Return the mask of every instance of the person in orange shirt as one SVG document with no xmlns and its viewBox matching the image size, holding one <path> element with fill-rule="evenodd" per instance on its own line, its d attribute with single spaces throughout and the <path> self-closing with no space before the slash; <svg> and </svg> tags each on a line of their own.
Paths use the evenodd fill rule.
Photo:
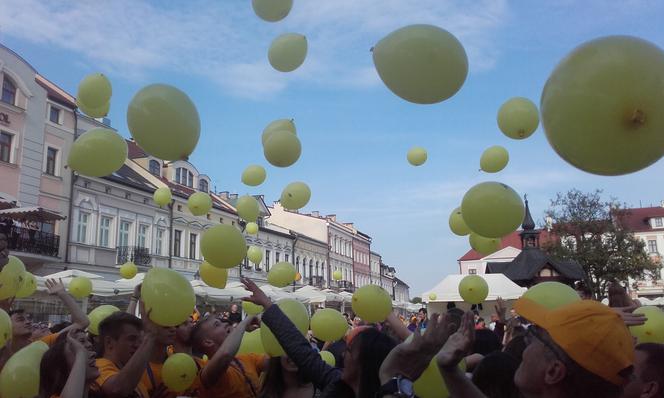
<svg viewBox="0 0 664 398">
<path fill-rule="evenodd" d="M 250 316 L 241 321 L 234 329 L 229 321 L 213 315 L 208 315 L 200 320 L 193 329 L 191 338 L 194 351 L 208 356 L 209 360 L 200 373 L 201 388 L 199 397 L 204 398 L 252 398 L 257 397 L 260 390 L 260 375 L 267 366 L 268 357 L 264 355 L 251 354 L 243 355 L 236 355 L 246 328 L 253 321 L 254 317 Z"/>
</svg>

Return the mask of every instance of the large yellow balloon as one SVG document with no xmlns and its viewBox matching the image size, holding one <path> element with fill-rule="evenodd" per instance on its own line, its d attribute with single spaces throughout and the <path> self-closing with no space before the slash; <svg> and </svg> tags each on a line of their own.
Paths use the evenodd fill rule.
<svg viewBox="0 0 664 398">
<path fill-rule="evenodd" d="M 244 332 L 241 343 L 237 353 L 238 355 L 249 354 L 251 353 L 256 354 L 265 354 L 265 350 L 261 338 L 261 333 L 259 328 L 251 332 Z"/>
<path fill-rule="evenodd" d="M 487 282 L 480 275 L 468 275 L 461 280 L 458 287 L 458 291 L 465 302 L 472 304 L 480 304 L 488 297 L 489 289 Z"/>
<path fill-rule="evenodd" d="M 414 166 L 419 166 L 425 163 L 427 159 L 427 152 L 425 148 L 421 147 L 412 147 L 407 154 L 407 159 L 410 164 Z"/>
<path fill-rule="evenodd" d="M 548 141 L 559 156 L 580 170 L 599 175 L 621 175 L 638 171 L 658 161 L 664 154 L 664 91 L 664 51 L 652 43 L 638 38 L 626 36 L 608 36 L 584 43 L 562 60 L 551 74 L 542 92 L 541 103 L 542 122 Z"/>
<path fill-rule="evenodd" d="M 18 289 L 16 293 L 16 298 L 25 298 L 30 296 L 36 291 L 37 287 L 37 283 L 36 278 L 33 274 L 26 271 L 23 274 L 22 280 Z"/>
<path fill-rule="evenodd" d="M 450 215 L 448 223 L 451 231 L 455 234 L 459 236 L 464 236 L 470 234 L 471 232 L 462 217 L 461 207 L 456 207 Z"/>
<path fill-rule="evenodd" d="M 303 336 L 306 335 L 309 325 L 309 318 L 305 306 L 301 303 L 293 299 L 286 299 L 288 298 L 280 300 L 276 303 L 282 311 L 291 321 L 302 334 Z M 273 357 L 285 355 L 285 352 L 278 342 L 276 338 L 267 325 L 263 323 L 260 329 L 261 333 L 261 339 L 264 347 L 267 354 Z"/>
<path fill-rule="evenodd" d="M 279 167 L 288 167 L 295 163 L 299 158 L 301 154 L 301 143 L 297 136 L 288 131 L 282 130 L 278 131 L 274 131 L 264 145 L 264 155 L 267 161 L 274 166 Z"/>
<path fill-rule="evenodd" d="M 91 107 L 85 104 L 80 102 L 77 99 L 77 105 L 80 110 L 87 115 L 93 118 L 102 118 L 108 115 L 110 108 L 110 101 L 98 107 Z"/>
<path fill-rule="evenodd" d="M 646 306 L 635 309 L 634 314 L 643 314 L 646 316 L 647 320 L 644 325 L 634 326 L 630 327 L 631 334 L 638 339 L 638 343 L 651 343 L 664 344 L 664 311 L 655 306 Z"/>
<path fill-rule="evenodd" d="M 324 350 L 320 352 L 321 359 L 330 366 L 335 367 L 336 363 L 336 360 L 333 354 L 329 351 Z"/>
<path fill-rule="evenodd" d="M 516 230 L 523 220 L 525 213 L 524 203 L 518 194 L 510 187 L 504 184 L 496 182 L 483 182 L 472 187 L 464 196 L 461 207 L 464 221 L 471 230 L 479 235 L 489 238 L 500 238 Z"/>
<path fill-rule="evenodd" d="M 163 84 L 152 84 L 143 88 L 132 98 L 127 111 L 127 123 L 132 136 L 143 150 L 159 159 L 172 161 L 188 158 L 195 148 L 200 137 L 200 121 L 198 112 L 194 104 L 186 94 L 175 87 Z"/>
<path fill-rule="evenodd" d="M 296 272 L 295 268 L 292 263 L 286 262 L 279 262 L 270 268 L 268 273 L 267 278 L 269 284 L 278 287 L 283 287 L 287 286 L 292 283 L 295 279 Z"/>
<path fill-rule="evenodd" d="M 8 314 L 4 310 L 0 309 L 0 349 L 4 347 L 8 340 L 12 339 L 12 323 L 11 319 Z"/>
<path fill-rule="evenodd" d="M 170 189 L 166 187 L 163 187 L 156 189 L 153 195 L 153 199 L 156 204 L 160 206 L 164 206 L 170 204 L 172 200 L 172 195 Z"/>
<path fill-rule="evenodd" d="M 430 25 L 410 25 L 394 31 L 377 43 L 373 50 L 373 60 L 378 74 L 389 89 L 400 97 L 408 101 L 420 104 L 431 104 L 439 102 L 451 97 L 460 89 L 466 78 L 468 71 L 468 61 L 464 48 L 455 36 L 443 29 Z"/>
<path fill-rule="evenodd" d="M 251 222 L 247 223 L 245 228 L 245 232 L 251 235 L 255 235 L 257 234 L 259 230 L 259 225 L 254 222 Z"/>
<path fill-rule="evenodd" d="M 490 173 L 495 173 L 500 171 L 505 168 L 508 163 L 509 159 L 509 153 L 504 147 L 496 145 L 486 149 L 481 156 L 480 161 L 480 168 L 484 171 Z"/>
<path fill-rule="evenodd" d="M 268 59 L 273 68 L 282 72 L 290 72 L 298 68 L 305 60 L 307 52 L 307 42 L 306 37 L 300 34 L 292 33 L 285 33 L 274 39 L 270 46 L 268 53 Z"/>
<path fill-rule="evenodd" d="M 165 268 L 152 268 L 146 273 L 141 289 L 141 297 L 145 305 L 145 309 L 150 315 L 150 319 L 157 324 L 161 326 L 176 326 L 186 321 L 191 314 L 195 306 L 195 295 L 192 287 L 188 280 L 178 272 Z"/>
<path fill-rule="evenodd" d="M 99 326 L 102 321 L 112 314 L 121 311 L 118 307 L 111 305 L 102 305 L 92 310 L 88 315 L 90 322 L 88 329 L 89 332 L 94 335 L 99 335 Z"/>
<path fill-rule="evenodd" d="M 11 255 L 8 258 L 8 262 L 2 269 L 0 273 L 0 300 L 8 299 L 15 296 L 19 289 L 26 271 L 23 262 L 15 256 Z"/>
<path fill-rule="evenodd" d="M 471 232 L 469 235 L 469 243 L 472 249 L 483 255 L 488 255 L 500 250 L 501 246 L 501 238 L 487 238 L 476 234 Z"/>
<path fill-rule="evenodd" d="M 514 97 L 502 104 L 498 112 L 497 118 L 497 122 L 500 129 L 505 135 L 513 139 L 525 139 L 534 133 L 539 124 L 539 117 L 538 110 L 535 104 L 527 98 L 519 97 Z"/>
<path fill-rule="evenodd" d="M 243 301 L 242 303 L 242 307 L 245 312 L 249 315 L 256 315 L 260 313 L 264 310 L 263 306 L 257 305 L 248 301 Z"/>
<path fill-rule="evenodd" d="M 170 391 L 177 392 L 182 392 L 188 389 L 193 383 L 198 373 L 198 368 L 195 361 L 190 355 L 183 353 L 175 353 L 166 359 L 162 368 L 162 379 L 165 385 Z"/>
<path fill-rule="evenodd" d="M 429 365 L 418 379 L 413 384 L 415 394 L 421 398 L 448 398 L 450 395 L 445 383 L 439 370 L 435 356 L 431 361 Z M 465 361 L 461 361 L 458 367 L 462 370 L 465 370 Z"/>
<path fill-rule="evenodd" d="M 92 292 L 92 284 L 91 280 L 86 277 L 78 276 L 80 277 L 74 277 L 70 282 L 68 288 L 69 292 L 74 298 L 78 299 L 82 299 L 89 296 Z"/>
<path fill-rule="evenodd" d="M 258 165 L 249 165 L 243 172 L 241 177 L 241 181 L 246 185 L 251 186 L 257 186 L 261 184 L 265 181 L 266 177 L 266 171 L 262 166 Z"/>
<path fill-rule="evenodd" d="M 279 21 L 285 18 L 289 13 L 292 7 L 293 0 L 252 0 L 252 7 L 257 16 L 266 21 L 271 22 Z"/>
<path fill-rule="evenodd" d="M 41 341 L 36 341 L 21 349 L 9 358 L 5 365 L 0 373 L 0 395 L 4 398 L 30 398 L 38 396 L 40 379 L 40 363 L 43 355 L 49 348 L 47 344 Z"/>
<path fill-rule="evenodd" d="M 263 251 L 260 247 L 254 246 L 250 246 L 247 251 L 247 257 L 251 262 L 255 264 L 259 264 L 262 260 L 263 256 Z"/>
<path fill-rule="evenodd" d="M 305 206 L 309 202 L 311 195 L 311 191 L 307 184 L 303 182 L 294 182 L 287 185 L 282 192 L 280 199 L 280 203 L 285 209 L 292 210 L 298 210 Z"/>
<path fill-rule="evenodd" d="M 581 300 L 577 292 L 569 286 L 559 282 L 542 282 L 531 287 L 526 291 L 522 297 L 529 299 L 549 309 L 553 309 Z"/>
<path fill-rule="evenodd" d="M 200 266 L 199 270 L 201 278 L 206 284 L 212 287 L 223 289 L 225 288 L 228 278 L 228 269 L 215 267 L 207 262 L 203 262 Z"/>
<path fill-rule="evenodd" d="M 255 222 L 258 218 L 260 211 L 258 202 L 253 196 L 245 195 L 238 198 L 235 206 L 239 216 L 246 221 L 251 222 Z"/>
<path fill-rule="evenodd" d="M 343 276 L 342 271 L 340 270 L 335 270 L 333 273 L 333 279 L 337 281 L 342 280 Z"/>
<path fill-rule="evenodd" d="M 352 298 L 352 310 L 365 321 L 369 323 L 380 322 L 384 321 L 392 310 L 392 299 L 388 292 L 379 286 L 375 285 L 365 285 L 356 290 Z"/>
<path fill-rule="evenodd" d="M 201 241 L 201 251 L 204 257 L 211 265 L 222 268 L 231 268 L 240 264 L 247 254 L 247 247 L 245 239 L 241 232 L 235 227 L 230 225 L 222 224 L 210 228 L 204 232 Z"/>
<path fill-rule="evenodd" d="M 93 177 L 101 177 L 110 175 L 121 168 L 127 158 L 128 150 L 127 144 L 124 138 L 112 130 L 104 128 L 94 128 L 81 135 L 73 144 L 69 154 L 67 163 L 69 167 L 81 174 Z"/>
<path fill-rule="evenodd" d="M 311 319 L 311 329 L 315 337 L 321 341 L 332 342 L 341 339 L 346 333 L 348 329 L 348 324 L 342 314 L 338 310 L 327 308 L 316 310 Z"/>
<path fill-rule="evenodd" d="M 138 270 L 137 265 L 132 262 L 131 261 L 124 264 L 120 267 L 120 275 L 125 279 L 131 279 L 137 274 Z"/>
<path fill-rule="evenodd" d="M 188 207 L 190 211 L 193 215 L 198 216 L 204 215 L 208 213 L 212 207 L 212 200 L 209 194 L 202 192 L 196 192 L 189 197 L 188 202 Z"/>
<path fill-rule="evenodd" d="M 108 78 L 103 73 L 95 73 L 85 76 L 81 82 L 79 83 L 76 100 L 78 104 L 83 103 L 86 107 L 98 108 L 104 105 L 110 101 L 112 93 L 112 87 Z"/>
<path fill-rule="evenodd" d="M 261 137 L 263 146 L 269 138 L 273 132 L 285 130 L 297 135 L 295 123 L 293 119 L 277 119 L 268 124 L 264 129 Z"/>
</svg>

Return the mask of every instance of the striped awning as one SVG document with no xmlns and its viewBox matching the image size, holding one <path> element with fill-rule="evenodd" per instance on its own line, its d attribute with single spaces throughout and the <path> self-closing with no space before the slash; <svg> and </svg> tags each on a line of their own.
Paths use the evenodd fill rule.
<svg viewBox="0 0 664 398">
<path fill-rule="evenodd" d="M 48 221 L 63 220 L 67 218 L 53 211 L 36 206 L 34 207 L 27 207 L 11 208 L 0 210 L 0 218 L 8 218 L 20 221 L 24 220 L 41 222 Z"/>
<path fill-rule="evenodd" d="M 0 210 L 15 208 L 17 205 L 17 199 L 12 196 L 3 192 L 0 192 Z"/>
</svg>

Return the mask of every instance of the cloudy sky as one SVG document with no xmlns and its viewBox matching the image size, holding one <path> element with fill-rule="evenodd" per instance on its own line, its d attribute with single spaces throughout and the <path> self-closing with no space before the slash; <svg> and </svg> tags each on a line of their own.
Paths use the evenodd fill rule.
<svg viewBox="0 0 664 398">
<path fill-rule="evenodd" d="M 110 117 L 115 128 L 128 137 L 125 118 L 126 107 L 136 90 L 155 81 L 175 85 L 189 94 L 198 107 L 202 122 L 202 137 L 191 160 L 214 180 L 217 190 L 265 194 L 268 201 L 277 199 L 284 185 L 297 179 L 308 182 L 314 196 L 306 209 L 335 214 L 373 237 L 373 249 L 381 253 L 385 262 L 398 268 L 399 276 L 411 285 L 411 296 L 419 295 L 447 274 L 458 271 L 457 259 L 468 249 L 467 241 L 448 232 L 447 217 L 469 187 L 481 181 L 498 180 L 529 196 L 535 217 L 541 220 L 551 197 L 574 187 L 584 190 L 604 189 L 605 193 L 635 206 L 657 204 L 664 199 L 663 160 L 643 171 L 622 177 L 599 177 L 576 170 L 555 155 L 540 128 L 528 141 L 512 141 L 501 134 L 496 125 L 496 111 L 511 96 L 525 96 L 538 103 L 544 83 L 557 62 L 580 43 L 597 37 L 616 34 L 632 34 L 664 47 L 664 29 L 661 24 L 664 3 L 657 1 L 558 1 L 338 0 L 295 0 L 291 14 L 279 23 L 267 23 L 255 17 L 249 0 L 208 0 L 174 1 L 118 0 L 108 1 L 0 0 L 0 42 L 25 57 L 39 72 L 73 94 L 82 76 L 98 70 L 107 74 L 115 86 Z M 457 96 L 437 105 L 414 105 L 395 96 L 380 81 L 373 66 L 370 50 L 387 33 L 414 22 L 438 25 L 457 36 L 468 53 L 471 73 Z M 259 137 L 264 126 L 275 118 L 295 118 L 304 153 L 296 165 L 287 169 L 268 168 L 268 181 L 256 190 L 240 184 L 240 173 L 248 163 L 265 163 Z M 308 38 L 309 52 L 304 65 L 291 74 L 272 71 L 266 56 L 271 39 L 284 32 L 299 32 Z M 510 150 L 511 162 L 503 172 L 493 175 L 479 173 L 479 156 L 486 147 L 498 144 Z M 412 145 L 425 146 L 430 160 L 420 168 L 409 167 L 404 155 Z"/>
</svg>

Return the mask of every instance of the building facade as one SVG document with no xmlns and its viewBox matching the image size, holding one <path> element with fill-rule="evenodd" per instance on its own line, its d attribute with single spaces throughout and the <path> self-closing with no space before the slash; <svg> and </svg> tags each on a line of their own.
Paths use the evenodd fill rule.
<svg viewBox="0 0 664 398">
<path fill-rule="evenodd" d="M 381 285 L 381 272 L 382 256 L 378 253 L 374 251 L 370 251 L 370 276 L 372 284 Z"/>
<path fill-rule="evenodd" d="M 300 274 L 302 278 L 301 283 L 315 286 L 320 288 L 329 287 L 328 262 L 328 250 L 327 243 L 299 233 L 291 230 L 291 234 L 295 237 L 295 255 L 293 263 Z"/>
<path fill-rule="evenodd" d="M 372 283 L 370 257 L 370 253 L 371 237 L 355 229 L 354 228 L 353 243 L 353 260 L 354 282 L 355 286 L 358 288 Z"/>
</svg>

